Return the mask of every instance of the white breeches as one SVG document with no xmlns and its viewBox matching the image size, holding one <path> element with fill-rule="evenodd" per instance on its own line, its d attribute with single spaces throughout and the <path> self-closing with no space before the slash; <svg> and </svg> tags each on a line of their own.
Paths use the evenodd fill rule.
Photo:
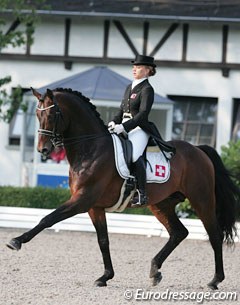
<svg viewBox="0 0 240 305">
<path fill-rule="evenodd" d="M 149 135 L 139 127 L 137 127 L 129 132 L 128 133 L 128 139 L 131 141 L 133 149 L 132 157 L 132 161 L 135 162 L 137 161 L 139 157 L 143 154 L 144 150 L 146 147 L 149 139 Z"/>
</svg>

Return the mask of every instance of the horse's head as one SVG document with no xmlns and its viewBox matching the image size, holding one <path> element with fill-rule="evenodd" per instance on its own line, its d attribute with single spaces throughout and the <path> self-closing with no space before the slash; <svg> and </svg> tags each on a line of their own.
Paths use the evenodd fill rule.
<svg viewBox="0 0 240 305">
<path fill-rule="evenodd" d="M 59 146 L 62 145 L 62 138 L 61 136 L 62 132 L 60 124 L 60 121 L 62 118 L 61 112 L 56 99 L 53 92 L 49 88 L 43 97 L 39 92 L 31 88 L 34 96 L 38 99 L 38 103 L 36 111 L 36 114 L 39 121 L 40 126 L 38 132 L 39 133 L 37 149 L 44 156 L 42 157 L 47 157 L 53 150 L 55 146 Z"/>
</svg>

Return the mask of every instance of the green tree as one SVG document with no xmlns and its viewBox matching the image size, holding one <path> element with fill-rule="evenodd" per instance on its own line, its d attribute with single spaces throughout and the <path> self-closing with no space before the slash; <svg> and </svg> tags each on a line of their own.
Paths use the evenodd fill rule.
<svg viewBox="0 0 240 305">
<path fill-rule="evenodd" d="M 2 49 L 10 46 L 13 47 L 18 47 L 26 44 L 31 45 L 33 41 L 34 28 L 39 20 L 36 10 L 39 8 L 44 8 L 45 0 L 35 0 L 31 1 L 21 0 L 0 0 L 0 54 Z M 11 76 L 6 76 L 0 79 L 0 121 L 10 122 L 15 112 L 19 107 L 24 110 L 26 110 L 26 105 L 22 101 L 22 91 L 20 85 L 11 93 L 7 93 L 6 86 L 10 84 L 11 80 Z M 9 20 L 13 21 L 7 30 L 5 26 L 9 24 Z M 17 27 L 21 24 L 21 28 Z"/>
<path fill-rule="evenodd" d="M 222 151 L 221 156 L 224 163 L 227 168 L 234 179 L 238 186 L 240 186 L 240 140 L 236 141 L 237 142 L 230 141 L 227 146 L 222 146 L 221 149 Z"/>
</svg>

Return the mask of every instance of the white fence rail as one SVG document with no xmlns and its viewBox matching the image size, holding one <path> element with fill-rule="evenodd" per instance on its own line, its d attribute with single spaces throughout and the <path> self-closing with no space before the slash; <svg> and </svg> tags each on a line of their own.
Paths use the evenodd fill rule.
<svg viewBox="0 0 240 305">
<path fill-rule="evenodd" d="M 115 213 L 107 213 L 108 233 L 134 234 L 152 236 L 168 237 L 168 234 L 165 228 L 157 220 L 154 216 L 142 215 L 119 214 Z M 41 219 L 53 210 L 47 209 L 19 208 L 15 207 L 8 207 L 0 206 L 0 227 L 9 228 L 20 228 L 29 229 L 34 227 Z M 80 214 L 63 221 L 57 224 L 52 227 L 55 231 L 66 230 L 92 232 L 96 232 L 87 213 L 83 214 Z M 180 219 L 183 224 L 185 225 L 189 232 L 188 238 L 195 239 L 207 240 L 207 234 L 200 220 L 192 219 Z M 237 226 L 239 237 L 240 235 L 240 225 L 238 222 Z"/>
</svg>

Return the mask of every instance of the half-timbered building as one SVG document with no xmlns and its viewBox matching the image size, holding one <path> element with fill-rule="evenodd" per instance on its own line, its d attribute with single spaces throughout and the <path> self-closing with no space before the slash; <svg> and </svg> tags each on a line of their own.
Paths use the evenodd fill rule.
<svg viewBox="0 0 240 305">
<path fill-rule="evenodd" d="M 41 18 L 35 29 L 33 44 L 28 43 L 24 46 L 16 48 L 8 47 L 0 51 L 0 76 L 12 75 L 12 82 L 8 90 L 20 85 L 27 91 L 30 87 L 43 88 L 89 71 L 96 71 L 102 68 L 131 82 L 131 61 L 138 53 L 154 56 L 157 66 L 157 74 L 150 79 L 159 100 L 156 101 L 152 117 L 166 139 L 181 139 L 197 145 L 205 143 L 214 146 L 220 153 L 222 145 L 226 145 L 230 139 L 240 139 L 240 5 L 238 0 L 209 0 L 205 1 L 171 0 L 111 0 L 59 1 L 46 1 L 49 5 L 49 9 L 38 7 L 37 12 Z M 36 175 L 39 159 L 33 152 L 35 130 L 34 104 L 33 103 L 23 121 L 23 114 L 17 113 L 10 125 L 1 123 L 0 163 L 1 167 L 0 184 L 29 185 L 37 184 Z M 113 89 L 111 97 L 103 96 L 99 99 L 89 96 L 97 106 L 104 119 L 108 119 L 120 105 L 119 82 L 111 85 L 116 88 L 115 98 Z M 23 25 L 18 20 L 14 20 L 10 10 L 0 13 L 9 21 L 2 31 L 7 32 L 16 30 Z M 84 85 L 88 83 L 96 87 L 100 79 L 93 78 L 86 74 Z M 78 88 L 84 93 L 85 86 L 81 86 L 82 80 Z M 34 101 L 27 93 L 27 99 Z"/>
</svg>

